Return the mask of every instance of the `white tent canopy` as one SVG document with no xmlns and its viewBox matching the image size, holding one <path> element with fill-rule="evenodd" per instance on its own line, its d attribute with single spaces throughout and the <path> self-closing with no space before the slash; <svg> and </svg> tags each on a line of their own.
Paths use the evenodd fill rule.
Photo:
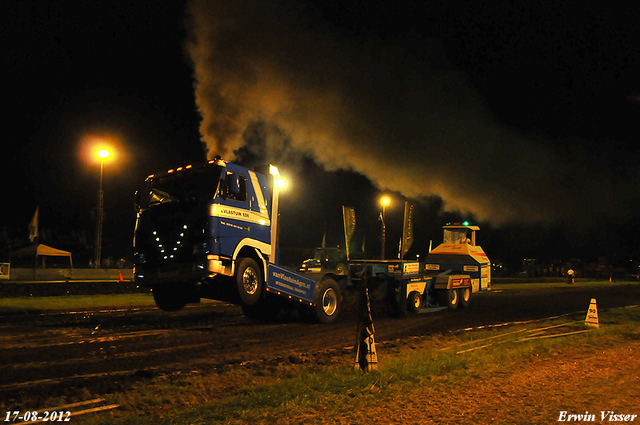
<svg viewBox="0 0 640 425">
<path fill-rule="evenodd" d="M 70 262 L 70 267 L 73 268 L 72 256 L 70 252 L 58 249 L 42 244 L 36 244 L 19 249 L 10 253 L 11 258 L 29 257 L 33 258 L 37 261 L 38 257 L 68 257 Z"/>
</svg>

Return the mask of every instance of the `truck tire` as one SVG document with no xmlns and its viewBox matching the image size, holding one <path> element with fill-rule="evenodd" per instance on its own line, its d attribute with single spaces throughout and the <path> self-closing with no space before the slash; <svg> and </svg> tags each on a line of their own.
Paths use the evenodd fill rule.
<svg viewBox="0 0 640 425">
<path fill-rule="evenodd" d="M 179 311 L 187 305 L 187 297 L 186 293 L 182 292 L 174 285 L 162 285 L 153 288 L 152 293 L 157 307 L 164 311 L 171 312 Z"/>
<path fill-rule="evenodd" d="M 317 321 L 324 324 L 329 324 L 337 321 L 341 310 L 341 291 L 339 286 L 332 278 L 328 278 L 322 280 L 317 287 L 313 309 L 314 316 Z"/>
<path fill-rule="evenodd" d="M 264 281 L 261 270 L 255 260 L 249 257 L 238 259 L 238 264 L 236 272 L 236 281 L 238 293 L 243 304 L 250 305 L 255 305 L 260 301 L 264 288 Z"/>
<path fill-rule="evenodd" d="M 422 299 L 422 295 L 417 291 L 413 291 L 409 294 L 408 299 L 408 308 L 410 312 L 414 313 L 418 313 L 422 307 L 423 302 Z"/>
<path fill-rule="evenodd" d="M 461 308 L 466 308 L 470 305 L 472 292 L 471 288 L 467 287 L 463 288 L 461 288 L 457 289 L 458 293 L 459 300 L 459 304 Z"/>
<path fill-rule="evenodd" d="M 459 299 L 458 292 L 454 289 L 442 289 L 437 291 L 438 300 L 440 305 L 448 308 L 452 310 L 456 309 L 459 303 Z"/>
</svg>

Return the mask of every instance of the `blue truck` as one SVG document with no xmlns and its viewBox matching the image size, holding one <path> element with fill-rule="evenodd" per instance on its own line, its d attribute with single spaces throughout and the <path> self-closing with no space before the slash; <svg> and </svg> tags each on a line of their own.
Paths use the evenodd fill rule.
<svg viewBox="0 0 640 425">
<path fill-rule="evenodd" d="M 453 300 L 467 288 L 469 298 L 474 288 L 469 274 L 449 268 L 436 270 L 433 261 L 426 266 L 417 261 L 393 260 L 349 260 L 347 252 L 347 271 L 325 271 L 318 273 L 299 273 L 279 265 L 279 251 L 277 246 L 279 193 L 282 181 L 277 167 L 270 165 L 267 172 L 262 173 L 228 162 L 217 157 L 202 165 L 180 167 L 150 176 L 146 179 L 145 188 L 136 194 L 136 222 L 134 236 L 134 279 L 139 285 L 151 288 L 157 306 L 164 311 L 178 311 L 188 303 L 199 302 L 202 297 L 240 304 L 246 316 L 259 319 L 274 317 L 283 309 L 296 309 L 322 323 L 333 323 L 338 319 L 344 300 L 352 296 L 362 279 L 366 279 L 372 296 L 384 302 L 396 316 L 444 301 L 450 309 L 459 304 Z M 354 215 L 345 221 L 345 229 L 349 220 L 355 222 Z"/>
</svg>

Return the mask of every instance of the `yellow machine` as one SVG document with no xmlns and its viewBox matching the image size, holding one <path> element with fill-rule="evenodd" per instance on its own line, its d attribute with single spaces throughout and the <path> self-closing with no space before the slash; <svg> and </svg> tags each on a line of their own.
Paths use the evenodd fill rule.
<svg viewBox="0 0 640 425">
<path fill-rule="evenodd" d="M 464 308 L 469 305 L 472 293 L 491 289 L 491 265 L 487 256 L 481 247 L 476 244 L 476 232 L 480 227 L 471 225 L 467 222 L 461 223 L 447 223 L 444 227 L 443 243 L 430 251 L 425 260 L 424 267 L 425 273 L 434 277 L 432 281 L 425 283 L 409 283 L 407 289 L 409 308 L 414 311 L 419 310 L 423 305 L 430 306 L 440 305 L 454 309 L 459 305 Z"/>
</svg>

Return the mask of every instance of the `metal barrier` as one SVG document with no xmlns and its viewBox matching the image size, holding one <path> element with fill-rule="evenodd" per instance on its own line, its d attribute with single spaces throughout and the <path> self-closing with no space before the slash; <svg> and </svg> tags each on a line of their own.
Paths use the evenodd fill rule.
<svg viewBox="0 0 640 425">
<path fill-rule="evenodd" d="M 32 268 L 12 267 L 10 279 L 9 276 L 9 268 L 7 263 L 7 268 L 3 270 L 3 274 L 6 270 L 6 276 L 2 275 L 0 279 L 5 279 L 14 282 L 35 281 L 50 282 L 73 281 L 112 280 L 121 281 L 129 281 L 133 280 L 133 273 L 131 268 L 115 269 L 72 268 Z"/>
</svg>

